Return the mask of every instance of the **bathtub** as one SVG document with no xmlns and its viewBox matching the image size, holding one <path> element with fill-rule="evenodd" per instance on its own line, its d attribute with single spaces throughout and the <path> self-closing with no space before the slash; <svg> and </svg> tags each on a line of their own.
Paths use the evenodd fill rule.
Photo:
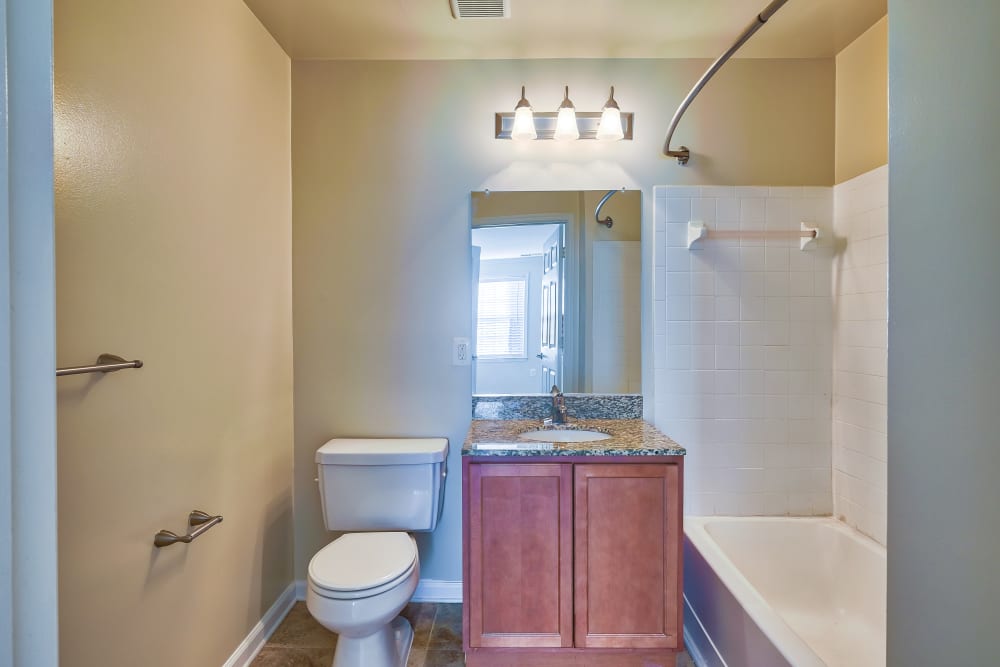
<svg viewBox="0 0 1000 667">
<path fill-rule="evenodd" d="M 886 549 L 831 518 L 786 518 L 684 517 L 684 522 L 684 634 L 693 660 L 701 667 L 885 667 L 886 621 Z"/>
</svg>

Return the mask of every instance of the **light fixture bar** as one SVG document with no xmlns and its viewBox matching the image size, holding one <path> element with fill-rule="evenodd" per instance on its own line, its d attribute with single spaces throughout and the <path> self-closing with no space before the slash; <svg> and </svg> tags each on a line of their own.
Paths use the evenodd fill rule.
<svg viewBox="0 0 1000 667">
<path fill-rule="evenodd" d="M 581 140 L 595 140 L 603 112 L 581 112 L 577 111 L 576 116 Z M 558 112 L 534 112 L 534 118 L 537 140 L 553 140 Z M 495 116 L 495 139 L 510 139 L 514 124 L 515 112 L 497 112 Z M 624 140 L 633 140 L 634 112 L 621 112 L 621 120 Z"/>
</svg>

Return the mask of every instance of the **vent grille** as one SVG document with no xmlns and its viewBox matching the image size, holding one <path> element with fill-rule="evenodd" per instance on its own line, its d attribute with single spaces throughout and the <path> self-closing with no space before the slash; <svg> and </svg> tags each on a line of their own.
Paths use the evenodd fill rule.
<svg viewBox="0 0 1000 667">
<path fill-rule="evenodd" d="M 450 0 L 453 17 L 457 19 L 497 19 L 510 17 L 510 0 Z"/>
</svg>

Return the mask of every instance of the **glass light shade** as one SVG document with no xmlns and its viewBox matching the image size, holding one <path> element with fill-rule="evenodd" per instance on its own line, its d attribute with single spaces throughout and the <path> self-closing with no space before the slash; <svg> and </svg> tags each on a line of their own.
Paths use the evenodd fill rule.
<svg viewBox="0 0 1000 667">
<path fill-rule="evenodd" d="M 534 125 L 533 112 L 530 106 L 519 106 L 515 111 L 514 125 L 511 131 L 511 139 L 516 140 L 533 140 L 537 138 L 537 133 Z"/>
<path fill-rule="evenodd" d="M 579 131 L 576 120 L 575 109 L 571 106 L 567 107 L 563 106 L 558 111 L 556 126 L 554 133 L 554 139 L 567 141 L 579 139 Z"/>
<path fill-rule="evenodd" d="M 596 136 L 597 140 L 606 140 L 613 141 L 623 139 L 624 133 L 622 128 L 620 110 L 614 107 L 606 106 L 603 110 Z"/>
</svg>

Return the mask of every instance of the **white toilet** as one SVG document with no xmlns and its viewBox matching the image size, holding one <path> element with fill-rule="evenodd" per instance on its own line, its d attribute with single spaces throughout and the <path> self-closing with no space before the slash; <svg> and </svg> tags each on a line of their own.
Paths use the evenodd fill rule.
<svg viewBox="0 0 1000 667">
<path fill-rule="evenodd" d="M 419 579 L 419 561 L 415 540 L 405 531 L 428 532 L 435 529 L 443 507 L 449 441 L 443 438 L 399 438 L 395 439 L 332 439 L 317 451 L 318 479 L 325 524 L 330 531 L 351 531 L 322 548 L 309 562 L 306 604 L 312 616 L 327 629 L 339 634 L 333 667 L 405 667 L 414 635 L 408 620 L 398 616 L 413 595 Z"/>
</svg>

